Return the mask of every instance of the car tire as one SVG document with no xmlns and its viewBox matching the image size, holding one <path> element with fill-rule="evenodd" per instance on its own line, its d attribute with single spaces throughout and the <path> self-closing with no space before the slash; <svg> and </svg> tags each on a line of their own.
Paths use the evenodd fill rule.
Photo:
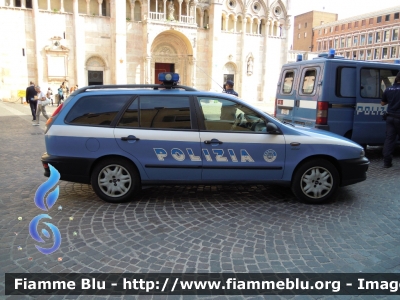
<svg viewBox="0 0 400 300">
<path fill-rule="evenodd" d="M 97 163 L 93 169 L 91 176 L 91 183 L 94 190 L 98 197 L 107 202 L 114 203 L 118 203 L 130 201 L 133 199 L 134 195 L 140 188 L 140 178 L 138 173 L 132 162 L 126 159 L 118 158 L 107 158 Z"/>
<path fill-rule="evenodd" d="M 323 159 L 313 159 L 302 164 L 295 172 L 292 183 L 292 191 L 296 197 L 306 203 L 315 204 L 325 203 L 336 191 L 339 185 L 340 176 L 338 171 L 334 165 L 328 161 Z"/>
</svg>

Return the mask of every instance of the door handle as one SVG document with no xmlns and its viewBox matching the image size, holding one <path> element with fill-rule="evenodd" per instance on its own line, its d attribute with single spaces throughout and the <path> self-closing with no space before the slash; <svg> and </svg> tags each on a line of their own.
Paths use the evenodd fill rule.
<svg viewBox="0 0 400 300">
<path fill-rule="evenodd" d="M 141 139 L 134 137 L 136 136 L 130 135 L 127 137 L 121 137 L 121 140 L 124 141 L 136 140 L 140 140 Z"/>
<path fill-rule="evenodd" d="M 209 140 L 205 140 L 204 143 L 207 144 L 214 144 L 216 143 L 221 144 L 224 142 L 217 140 L 219 139 L 213 139 Z"/>
</svg>

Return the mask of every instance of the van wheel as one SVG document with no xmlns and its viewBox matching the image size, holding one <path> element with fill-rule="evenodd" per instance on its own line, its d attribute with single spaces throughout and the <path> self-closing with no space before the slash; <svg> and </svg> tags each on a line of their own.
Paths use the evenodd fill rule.
<svg viewBox="0 0 400 300">
<path fill-rule="evenodd" d="M 323 159 L 314 159 L 302 164 L 297 170 L 293 178 L 292 187 L 292 191 L 297 198 L 307 203 L 315 204 L 322 203 L 332 196 L 337 189 L 339 182 L 339 174 L 335 166 L 328 161 Z"/>
<path fill-rule="evenodd" d="M 140 178 L 137 171 L 131 162 L 125 159 L 119 158 L 109 158 L 101 161 L 94 167 L 91 176 L 91 183 L 94 190 L 98 197 L 107 202 L 116 203 L 126 202 L 132 200 L 134 194 L 140 187 Z"/>
</svg>

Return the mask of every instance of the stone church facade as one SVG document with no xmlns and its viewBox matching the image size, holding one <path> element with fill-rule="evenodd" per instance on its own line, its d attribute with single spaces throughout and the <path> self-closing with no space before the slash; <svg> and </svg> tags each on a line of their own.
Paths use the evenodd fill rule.
<svg viewBox="0 0 400 300">
<path fill-rule="evenodd" d="M 156 83 L 158 72 L 174 71 L 180 74 L 181 84 L 192 86 L 200 90 L 220 91 L 224 81 L 231 78 L 235 83 L 235 90 L 248 102 L 273 101 L 280 68 L 287 60 L 290 0 L 104 0 L 0 0 L 0 29 L 3 45 L 0 49 L 0 99 L 16 99 L 19 90 L 24 90 L 31 80 L 45 88 L 52 87 L 53 91 L 65 80 L 70 87 L 78 83 L 80 87 L 93 84 L 125 84 Z"/>
</svg>

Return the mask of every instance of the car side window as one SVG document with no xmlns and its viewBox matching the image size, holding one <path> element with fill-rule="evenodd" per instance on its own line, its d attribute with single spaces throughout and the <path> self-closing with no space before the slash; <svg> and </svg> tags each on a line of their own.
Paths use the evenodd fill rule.
<svg viewBox="0 0 400 300">
<path fill-rule="evenodd" d="M 138 102 L 139 102 L 138 98 L 136 98 L 124 113 L 116 127 L 139 127 L 139 115 Z"/>
<path fill-rule="evenodd" d="M 205 130 L 216 131 L 247 132 L 266 132 L 266 124 L 264 119 L 255 112 L 248 108 L 236 102 L 220 98 L 204 97 L 198 97 L 198 101 L 204 117 Z"/>
<path fill-rule="evenodd" d="M 140 110 L 139 117 L 140 127 L 143 128 L 172 129 L 191 129 L 190 104 L 189 97 L 175 96 L 163 96 L 153 95 L 151 96 L 140 96 L 139 101 Z"/>
<path fill-rule="evenodd" d="M 83 97 L 77 101 L 70 111 L 66 117 L 65 122 L 70 124 L 81 125 L 104 126 L 109 126 L 112 122 L 118 113 L 132 96 L 130 95 L 101 95 L 97 96 L 91 96 Z"/>
</svg>

